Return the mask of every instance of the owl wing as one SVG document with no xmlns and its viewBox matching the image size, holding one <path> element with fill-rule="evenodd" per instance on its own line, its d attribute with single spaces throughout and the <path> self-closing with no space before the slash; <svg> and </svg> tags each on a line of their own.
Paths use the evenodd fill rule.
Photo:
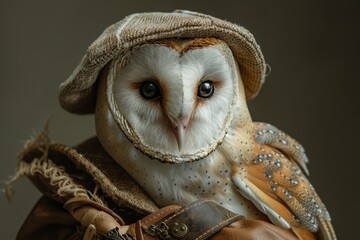
<svg viewBox="0 0 360 240">
<path fill-rule="evenodd" d="M 253 151 L 252 159 L 247 159 L 247 163 L 243 163 L 241 167 L 234 169 L 233 176 L 233 180 L 243 196 L 250 200 L 259 210 L 266 214 L 273 223 L 286 228 L 292 228 L 295 233 L 300 235 L 304 228 L 316 233 L 320 227 L 320 232 L 324 239 L 337 239 L 330 222 L 330 217 L 327 210 L 312 186 L 303 173 L 309 174 L 306 165 L 308 161 L 303 148 L 299 143 L 287 135 L 270 124 L 258 123 L 252 123 L 247 132 L 253 139 L 252 143 Z"/>
</svg>

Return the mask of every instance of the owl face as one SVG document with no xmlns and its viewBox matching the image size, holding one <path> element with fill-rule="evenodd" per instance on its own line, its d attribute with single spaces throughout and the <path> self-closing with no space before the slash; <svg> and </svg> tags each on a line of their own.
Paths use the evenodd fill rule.
<svg viewBox="0 0 360 240">
<path fill-rule="evenodd" d="M 217 145 L 221 143 L 234 116 L 234 105 L 239 106 L 238 102 L 245 102 L 241 81 L 237 65 L 228 46 L 220 40 L 219 39 L 168 40 L 140 46 L 130 52 L 126 58 L 118 59 L 113 62 L 106 77 L 101 80 L 96 113 L 98 134 L 100 139 L 105 138 L 112 142 L 111 145 L 124 146 L 124 141 L 129 141 L 139 150 L 149 157 L 168 162 L 176 162 L 193 161 L 205 157 L 216 149 Z"/>
</svg>

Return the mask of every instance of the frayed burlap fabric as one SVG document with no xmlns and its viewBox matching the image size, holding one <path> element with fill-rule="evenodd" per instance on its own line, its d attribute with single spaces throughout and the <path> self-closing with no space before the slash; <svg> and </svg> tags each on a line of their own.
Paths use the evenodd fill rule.
<svg viewBox="0 0 360 240">
<path fill-rule="evenodd" d="M 46 196 L 54 200 L 63 204 L 70 199 L 76 197 L 83 197 L 91 199 L 101 205 L 106 205 L 106 203 L 113 202 L 117 208 L 121 207 L 131 209 L 140 214 L 149 214 L 159 209 L 156 205 L 146 194 L 141 188 L 104 150 L 96 137 L 90 139 L 79 145 L 74 148 L 61 144 L 52 143 L 48 135 L 47 126 L 44 131 L 35 138 L 26 143 L 23 150 L 18 154 L 18 168 L 16 174 L 9 180 L 7 188 L 7 195 L 10 199 L 13 193 L 11 186 L 18 178 L 25 176 L 29 177 L 36 187 Z"/>
<path fill-rule="evenodd" d="M 234 55 L 238 63 L 244 84 L 247 100 L 255 97 L 264 81 L 266 68 L 264 57 L 252 34 L 244 28 L 235 24 L 203 14 L 187 11 L 179 10 L 171 13 L 143 13 L 130 15 L 124 19 L 108 27 L 88 49 L 85 55 L 80 63 L 73 73 L 65 82 L 60 85 L 59 92 L 59 100 L 62 107 L 70 112 L 81 114 L 93 113 L 96 99 L 96 81 L 100 71 L 104 66 L 114 58 L 128 52 L 132 48 L 150 42 L 163 39 L 176 38 L 189 38 L 212 37 L 220 39 L 226 42 L 232 50 Z"/>
</svg>

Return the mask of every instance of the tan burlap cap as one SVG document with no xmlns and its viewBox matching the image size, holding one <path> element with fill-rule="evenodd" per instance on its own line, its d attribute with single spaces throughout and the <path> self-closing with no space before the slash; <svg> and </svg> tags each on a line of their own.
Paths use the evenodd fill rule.
<svg viewBox="0 0 360 240">
<path fill-rule="evenodd" d="M 226 42 L 232 50 L 234 55 L 238 62 L 245 88 L 247 100 L 255 97 L 264 81 L 266 68 L 264 57 L 252 34 L 244 28 L 235 24 L 206 15 L 187 11 L 178 10 L 171 13 L 145 13 L 129 15 L 124 19 L 110 26 L 91 44 L 82 60 L 71 76 L 63 83 L 59 86 L 59 100 L 62 107 L 70 112 L 81 114 L 92 113 L 94 112 L 96 98 L 96 81 L 99 73 L 104 66 L 114 58 L 135 46 L 162 39 L 175 38 L 185 38 L 214 37 L 222 40 Z"/>
</svg>

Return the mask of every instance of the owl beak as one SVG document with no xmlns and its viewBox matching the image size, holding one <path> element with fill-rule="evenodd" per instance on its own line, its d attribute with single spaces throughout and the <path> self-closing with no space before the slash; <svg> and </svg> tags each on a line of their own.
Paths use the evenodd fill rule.
<svg viewBox="0 0 360 240">
<path fill-rule="evenodd" d="M 185 139 L 185 134 L 186 128 L 188 121 L 188 119 L 187 119 L 183 121 L 178 121 L 177 123 L 173 125 L 173 133 L 176 139 L 178 146 L 179 151 L 180 153 L 184 145 Z"/>
</svg>

